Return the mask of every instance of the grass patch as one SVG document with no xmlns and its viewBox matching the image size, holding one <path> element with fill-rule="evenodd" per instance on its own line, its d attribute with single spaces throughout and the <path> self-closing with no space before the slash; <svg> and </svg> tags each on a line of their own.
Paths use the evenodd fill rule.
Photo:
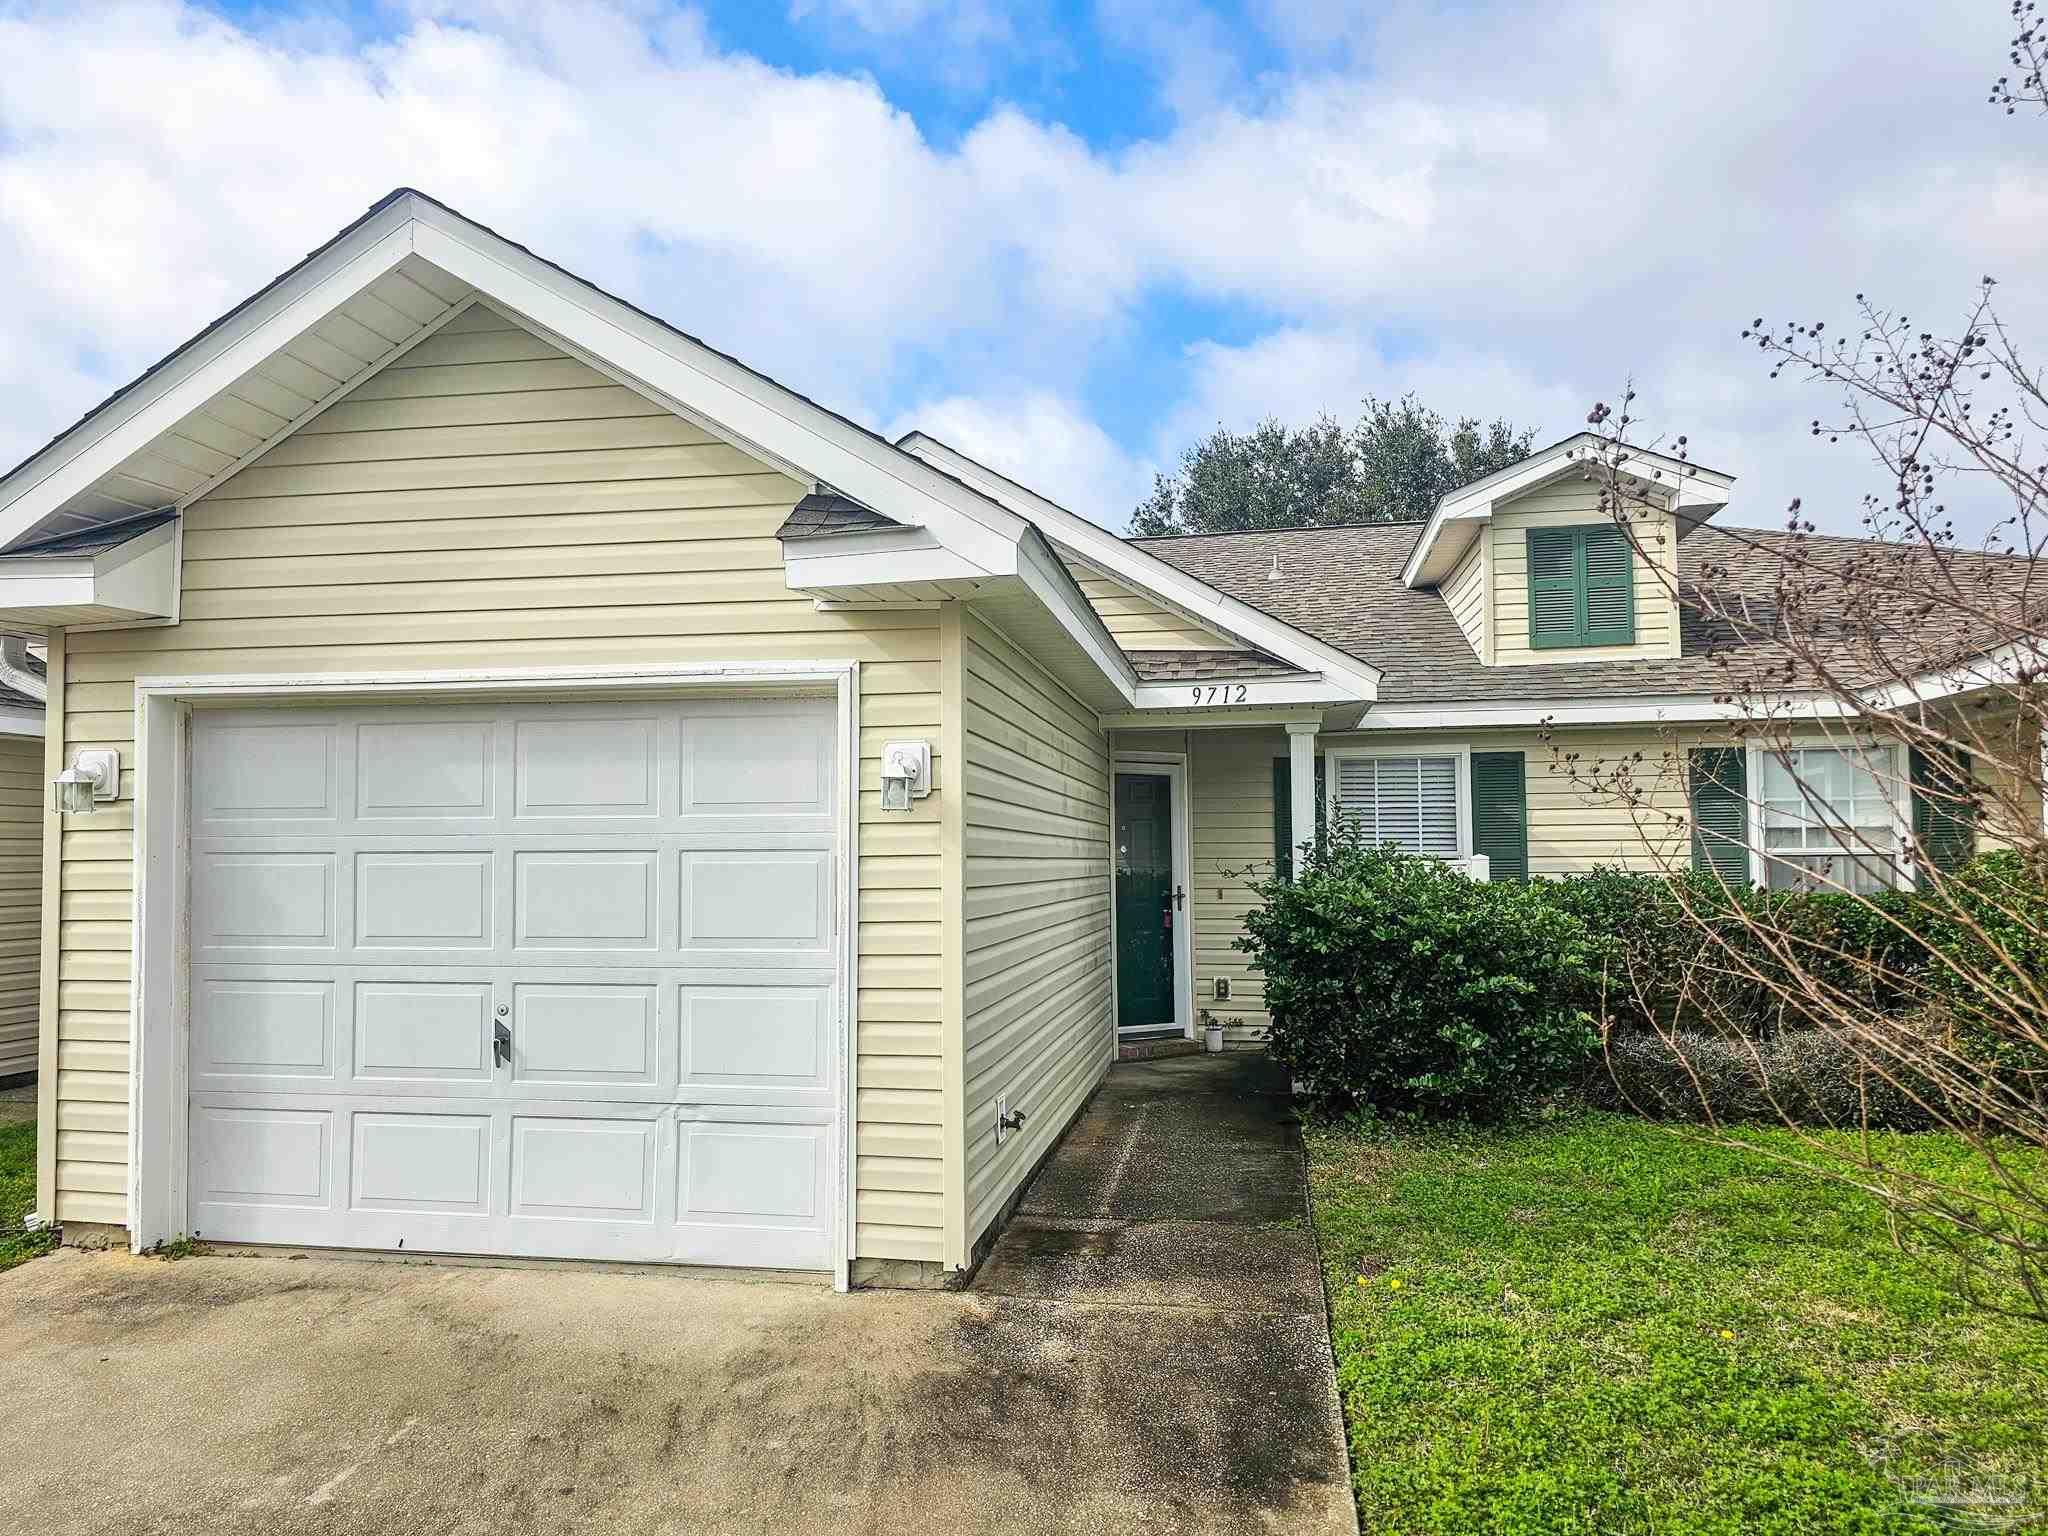
<svg viewBox="0 0 2048 1536">
<path fill-rule="evenodd" d="M 1635 1119 L 1593 1114 L 1533 1128 L 1369 1134 L 1322 1126 L 1307 1135 L 1316 1225 L 1328 1269 L 1339 1380 L 1361 1519 L 1366 1532 L 1551 1533 L 1930 1533 L 1964 1528 L 1919 1499 L 1958 1483 L 2021 1494 L 2037 1515 L 2048 1514 L 2048 1327 L 1991 1317 L 1960 1302 L 1939 1272 L 1896 1253 L 1875 1201 L 1746 1149 L 1720 1147 Z M 1891 1160 L 1925 1169 L 1968 1165 L 1955 1139 L 1931 1134 L 1884 1137 Z"/>
<path fill-rule="evenodd" d="M 32 1122 L 0 1125 L 0 1272 L 52 1249 L 56 1235 L 48 1230 L 31 1233 L 22 1231 L 22 1221 L 35 1202 L 36 1125 Z"/>
</svg>

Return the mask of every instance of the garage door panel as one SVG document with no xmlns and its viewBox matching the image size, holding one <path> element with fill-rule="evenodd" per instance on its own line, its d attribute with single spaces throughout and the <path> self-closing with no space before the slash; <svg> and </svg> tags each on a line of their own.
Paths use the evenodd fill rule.
<svg viewBox="0 0 2048 1536">
<path fill-rule="evenodd" d="M 834 712 L 828 702 L 672 701 L 628 706 L 537 704 L 202 712 L 195 715 L 190 1206 L 194 1229 L 222 1240 L 818 1268 L 830 1265 L 843 1069 L 836 919 Z M 243 759 L 272 740 L 283 745 L 287 785 L 257 782 Z"/>
<path fill-rule="evenodd" d="M 483 1215 L 490 1210 L 492 1134 L 489 1114 L 357 1111 L 351 1115 L 351 1154 L 350 1207 L 359 1210 L 421 1210 Z"/>
<path fill-rule="evenodd" d="M 682 926 L 681 943 L 684 950 L 728 952 L 758 950 L 822 954 L 830 944 L 833 919 L 831 896 L 832 855 L 814 850 L 703 851 L 687 849 L 681 856 Z"/>
<path fill-rule="evenodd" d="M 835 779 L 832 762 L 833 721 L 814 710 L 729 706 L 725 710 L 694 713 L 684 720 L 681 745 L 682 775 L 681 809 L 684 816 L 830 817 Z"/>
<path fill-rule="evenodd" d="M 649 849 L 626 851 L 520 851 L 514 855 L 516 918 L 514 944 L 524 950 L 626 949 L 652 951 L 660 944 L 657 922 L 657 851 Z"/>
<path fill-rule="evenodd" d="M 327 978 L 253 979 L 210 977 L 193 986 L 191 998 L 192 1074 L 195 1085 L 219 1085 L 230 1080 L 293 1078 L 331 1080 L 336 1070 L 335 1044 L 336 982 Z"/>
<path fill-rule="evenodd" d="M 513 986 L 512 1029 L 515 1042 L 511 1067 L 513 1084 L 539 1090 L 559 1085 L 602 1085 L 616 1089 L 654 1089 L 661 1077 L 658 994 L 656 986 L 595 983 L 520 983 Z"/>
<path fill-rule="evenodd" d="M 199 833 L 287 821 L 333 822 L 337 814 L 336 727 L 331 720 L 287 712 L 216 718 L 201 716 L 207 727 L 198 735 L 194 756 L 193 830 Z"/>
<path fill-rule="evenodd" d="M 420 820 L 487 822 L 495 817 L 495 731 L 489 719 L 447 720 L 400 719 L 360 723 L 353 732 L 355 800 L 353 810 L 357 821 L 416 822 Z"/>
<path fill-rule="evenodd" d="M 653 1226 L 656 1207 L 657 1124 L 654 1120 L 523 1115 L 514 1115 L 511 1125 L 512 1165 L 510 1212 L 514 1217 L 555 1221 L 629 1221 Z"/>
<path fill-rule="evenodd" d="M 492 857 L 489 852 L 378 852 L 361 852 L 354 857 L 355 937 L 358 948 L 490 949 L 494 947 Z"/>
<path fill-rule="evenodd" d="M 514 725 L 515 815 L 520 818 L 632 818 L 652 821 L 660 814 L 658 750 L 664 721 L 652 714 L 609 717 L 572 715 L 562 718 L 520 718 Z"/>
<path fill-rule="evenodd" d="M 218 1208 L 281 1206 L 327 1208 L 331 1203 L 331 1145 L 335 1112 L 316 1108 L 280 1108 L 200 1102 L 194 1106 L 188 1125 L 192 1193 L 195 1203 Z"/>
<path fill-rule="evenodd" d="M 354 1075 L 359 1079 L 403 1079 L 425 1084 L 488 1083 L 492 1072 L 492 988 L 490 983 L 409 979 L 357 982 L 353 989 Z"/>
<path fill-rule="evenodd" d="M 270 951 L 289 949 L 335 950 L 340 940 L 336 925 L 337 855 L 326 851 L 195 851 L 192 859 L 194 943 L 201 952 Z"/>
</svg>

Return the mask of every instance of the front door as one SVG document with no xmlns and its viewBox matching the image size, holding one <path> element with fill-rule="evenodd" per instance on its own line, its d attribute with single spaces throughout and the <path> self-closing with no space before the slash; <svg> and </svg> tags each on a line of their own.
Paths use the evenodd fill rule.
<svg viewBox="0 0 2048 1536">
<path fill-rule="evenodd" d="M 1173 863 L 1174 835 L 1172 781 L 1165 773 L 1119 772 L 1116 777 L 1116 832 L 1118 855 L 1115 899 L 1118 954 L 1117 1025 L 1121 1031 L 1178 1027 L 1175 996 L 1174 931 L 1185 895 L 1175 886 Z"/>
</svg>

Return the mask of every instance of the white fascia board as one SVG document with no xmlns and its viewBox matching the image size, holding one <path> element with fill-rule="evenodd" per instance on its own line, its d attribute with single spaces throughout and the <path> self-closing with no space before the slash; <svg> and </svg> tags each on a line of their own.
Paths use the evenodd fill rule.
<svg viewBox="0 0 2048 1536">
<path fill-rule="evenodd" d="M 1410 588 L 1435 584 L 1455 566 L 1433 556 L 1447 524 L 1467 520 L 1489 522 L 1496 506 L 1568 472 L 1591 451 L 1604 451 L 1609 444 L 1595 433 L 1580 432 L 1442 497 L 1432 512 L 1403 571 L 1403 583 Z M 1670 491 L 1678 507 L 1698 509 L 1723 506 L 1734 477 L 1653 451 L 1631 447 L 1619 468 L 1659 490 Z"/>
<path fill-rule="evenodd" d="M 1713 695 L 1643 697 L 1620 703 L 1595 700 L 1534 700 L 1503 704 L 1376 705 L 1364 713 L 1359 730 L 1435 730 L 1470 727 L 1563 726 L 1775 721 L 1790 718 L 1837 718 L 1856 713 L 1828 695 L 1779 696 L 1753 708 L 1736 701 L 1719 701 Z"/>
<path fill-rule="evenodd" d="M 45 733 L 45 715 L 42 710 L 18 706 L 0 706 L 0 735 L 41 738 Z"/>
<path fill-rule="evenodd" d="M 1018 576 L 1090 658 L 1126 701 L 1138 703 L 1139 684 L 1133 667 L 1078 584 L 1041 532 L 1034 528 L 1018 543 Z"/>
<path fill-rule="evenodd" d="M 848 551 L 838 547 L 843 540 L 786 541 L 784 561 L 787 585 L 790 590 L 822 595 L 846 589 L 959 581 L 983 581 L 1010 573 L 991 571 L 940 545 L 884 550 Z M 804 546 L 822 546 L 809 553 Z"/>
<path fill-rule="evenodd" d="M 1873 687 L 1864 693 L 1874 709 L 1901 709 L 1917 703 L 1932 703 L 1993 688 L 2010 688 L 2039 677 L 2048 662 L 2048 651 L 2039 640 L 2023 640 L 1992 650 L 1947 668 L 1927 673 L 1903 682 Z"/>
<path fill-rule="evenodd" d="M 1223 704 L 1253 708 L 1304 705 L 1318 706 L 1355 702 L 1355 698 L 1338 686 L 1316 677 L 1288 678 L 1244 678 L 1140 683 L 1136 700 L 1140 709 L 1200 709 Z"/>
<path fill-rule="evenodd" d="M 0 482 L 0 544 L 14 540 L 285 345 L 412 252 L 411 213 L 399 202 L 378 212 L 343 241 L 131 389 L 130 393 L 102 408 Z"/>
<path fill-rule="evenodd" d="M 171 618 L 175 615 L 178 579 L 176 521 L 163 523 L 112 549 L 77 558 L 0 557 L 0 627 L 8 627 L 11 612 L 64 607 L 103 609 L 113 621 Z"/>
<path fill-rule="evenodd" d="M 647 383 L 694 413 L 902 523 L 931 527 L 944 543 L 979 565 L 1001 564 L 1003 549 L 1014 544 L 1024 521 L 1017 514 L 863 430 L 488 232 L 423 200 L 406 199 L 415 220 L 413 249 L 425 259 L 551 334 Z"/>
<path fill-rule="evenodd" d="M 1375 699 L 1383 671 L 1216 589 L 1093 523 L 919 431 L 901 438 L 898 447 L 921 458 L 927 458 L 1030 520 L 1051 539 L 1102 570 L 1224 632 L 1241 636 L 1258 648 L 1347 687 L 1352 699 Z"/>
</svg>

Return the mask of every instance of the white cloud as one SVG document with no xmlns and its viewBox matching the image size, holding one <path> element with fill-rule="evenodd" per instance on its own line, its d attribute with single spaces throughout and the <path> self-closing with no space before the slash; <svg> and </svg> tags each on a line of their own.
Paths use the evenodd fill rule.
<svg viewBox="0 0 2048 1536">
<path fill-rule="evenodd" d="M 1795 490 L 1844 526 L 1869 478 L 1815 451 L 1800 425 L 1829 402 L 1765 380 L 1734 334 L 1752 314 L 1846 317 L 1848 295 L 1867 289 L 1929 314 L 1958 305 L 1981 269 L 1997 271 L 2022 334 L 2040 334 L 2048 297 L 2029 289 L 2048 200 L 2039 128 L 1980 105 L 2004 37 L 1998 15 L 1900 0 L 1788 7 L 1771 0 L 1726 0 L 1708 28 L 1673 8 L 1581 0 L 1542 13 L 1397 2 L 1370 17 L 1316 0 L 1269 0 L 1266 17 L 1283 42 L 1369 61 L 1238 80 L 1213 18 L 1181 5 L 1164 36 L 1127 5 L 1109 19 L 1158 58 L 1178 115 L 1170 131 L 1110 153 L 1015 108 L 992 106 L 955 146 L 937 146 L 867 77 L 792 74 L 715 48 L 695 14 L 651 1 L 418 0 L 396 32 L 364 45 L 321 17 L 248 31 L 173 0 L 117 0 L 89 11 L 53 4 L 0 10 L 0 400 L 0 452 L 28 447 L 398 184 L 415 184 L 830 403 L 875 420 L 926 398 L 1000 445 L 1058 467 L 1060 498 L 1119 522 L 1145 475 L 1218 415 L 1354 413 L 1359 395 L 1415 389 L 1446 413 L 1504 414 L 1562 432 L 1633 372 L 1653 420 L 1691 435 L 1701 457 L 1745 473 L 1743 515 L 1773 516 Z M 1092 364 L 1157 294 L 1242 304 L 1272 321 L 1251 344 L 1192 343 L 1161 361 L 1155 421 L 1116 444 L 1078 411 Z M 803 17 L 907 46 L 935 28 L 984 35 L 1014 14 L 976 0 L 796 0 Z"/>
<path fill-rule="evenodd" d="M 1152 485 L 1153 464 L 1127 453 L 1073 402 L 1047 392 L 1029 392 L 1005 398 L 954 396 L 931 401 L 903 414 L 890 429 L 891 438 L 919 429 L 1077 513 L 1117 530 L 1125 528 L 1131 510 Z"/>
</svg>

